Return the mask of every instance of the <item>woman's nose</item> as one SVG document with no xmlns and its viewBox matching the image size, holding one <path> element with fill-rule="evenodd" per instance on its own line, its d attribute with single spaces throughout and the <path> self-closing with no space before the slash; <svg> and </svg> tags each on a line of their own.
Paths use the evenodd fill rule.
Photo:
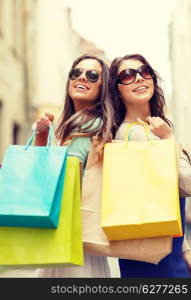
<svg viewBox="0 0 191 300">
<path fill-rule="evenodd" d="M 136 80 L 135 81 L 137 82 L 144 81 L 144 79 L 138 72 L 136 75 Z"/>
<path fill-rule="evenodd" d="M 78 79 L 81 81 L 87 81 L 87 78 L 85 72 L 83 72 L 79 77 Z"/>
</svg>

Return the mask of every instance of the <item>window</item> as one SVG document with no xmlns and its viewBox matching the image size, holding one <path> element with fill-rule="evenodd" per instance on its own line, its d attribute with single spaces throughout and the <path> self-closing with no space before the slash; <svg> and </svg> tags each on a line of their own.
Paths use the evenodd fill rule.
<svg viewBox="0 0 191 300">
<path fill-rule="evenodd" d="M 14 123 L 13 126 L 13 132 L 12 136 L 13 144 L 18 144 L 19 142 L 20 127 L 17 123 Z"/>
</svg>

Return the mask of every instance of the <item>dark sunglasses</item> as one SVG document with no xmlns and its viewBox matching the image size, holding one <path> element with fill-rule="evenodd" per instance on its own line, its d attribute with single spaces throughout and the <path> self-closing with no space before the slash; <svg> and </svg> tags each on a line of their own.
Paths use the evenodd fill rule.
<svg viewBox="0 0 191 300">
<path fill-rule="evenodd" d="M 98 81 L 100 74 L 99 75 L 98 71 L 94 70 L 87 70 L 85 73 L 87 79 L 91 82 L 93 82 L 93 83 Z M 84 71 L 83 69 L 77 68 L 73 68 L 69 73 L 69 78 L 72 80 L 74 80 L 78 78 Z"/>
<path fill-rule="evenodd" d="M 131 69 L 129 68 L 121 71 L 117 77 L 117 83 L 123 84 L 124 85 L 128 85 L 134 82 L 136 78 L 137 73 L 138 73 L 145 79 L 150 79 L 154 77 L 155 75 L 151 67 L 150 66 L 145 64 L 145 65 L 140 66 L 139 68 L 135 70 L 136 69 Z"/>
</svg>

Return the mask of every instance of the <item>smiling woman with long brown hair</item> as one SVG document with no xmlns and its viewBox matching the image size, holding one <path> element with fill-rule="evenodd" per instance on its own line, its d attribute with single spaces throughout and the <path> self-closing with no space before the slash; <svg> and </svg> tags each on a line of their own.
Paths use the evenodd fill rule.
<svg viewBox="0 0 191 300">
<path fill-rule="evenodd" d="M 110 77 L 109 82 L 112 101 L 115 113 L 115 118 L 116 124 L 114 130 L 117 139 L 124 139 L 126 125 L 132 123 L 133 125 L 129 131 L 129 140 L 142 141 L 147 139 L 143 124 L 144 121 L 149 125 L 151 133 L 152 139 L 168 139 L 174 137 L 173 127 L 171 122 L 165 115 L 165 100 L 163 92 L 159 84 L 159 77 L 157 73 L 143 56 L 138 54 L 134 54 L 114 59 L 110 68 Z M 120 259 L 119 261 L 121 277 L 170 277 L 189 277 L 189 271 L 183 258 L 183 252 L 190 251 L 185 239 L 183 250 L 182 251 L 183 241 L 183 237 L 173 238 L 172 253 L 166 257 L 157 265 L 130 260 Z M 182 223 L 183 231 L 185 224 L 185 197 L 191 196 L 191 169 L 190 158 L 187 152 L 182 149 L 180 157 L 179 178 L 179 189 Z"/>
<path fill-rule="evenodd" d="M 68 145 L 68 154 L 79 158 L 83 165 L 84 170 L 87 158 L 93 137 L 97 137 L 100 142 L 96 150 L 100 152 L 106 142 L 111 141 L 111 129 L 113 122 L 113 110 L 109 96 L 108 88 L 109 70 L 107 66 L 102 60 L 97 57 L 89 55 L 84 55 L 75 60 L 68 75 L 68 80 L 66 86 L 66 94 L 64 107 L 55 133 L 60 145 Z M 93 256 L 84 254 L 84 267 L 64 267 L 48 268 L 40 270 L 39 277 L 110 277 L 110 273 L 107 258 L 103 257 Z M 54 118 L 53 114 L 47 113 L 35 123 L 36 131 L 35 144 L 39 146 L 46 144 L 50 123 Z"/>
</svg>

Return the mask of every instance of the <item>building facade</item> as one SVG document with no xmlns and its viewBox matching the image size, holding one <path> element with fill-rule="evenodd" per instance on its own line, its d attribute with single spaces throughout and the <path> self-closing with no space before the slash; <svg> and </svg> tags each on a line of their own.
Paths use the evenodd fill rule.
<svg viewBox="0 0 191 300">
<path fill-rule="evenodd" d="M 33 122 L 47 111 L 54 114 L 57 121 L 62 109 L 63 105 L 67 75 L 73 60 L 84 53 L 96 54 L 102 58 L 106 59 L 104 52 L 96 47 L 93 43 L 87 41 L 76 32 L 72 26 L 70 9 L 64 6 L 62 0 L 1 0 L 0 3 L 0 162 L 8 144 L 24 144 L 31 133 L 31 126 Z"/>
<path fill-rule="evenodd" d="M 190 55 L 191 51 L 191 0 L 177 0 L 177 6 L 175 11 L 173 15 L 172 22 L 170 26 L 170 56 L 172 68 L 172 79 L 173 93 L 172 110 L 175 122 L 176 133 L 178 142 L 181 143 L 191 154 L 191 72 L 190 74 L 191 66 L 191 59 Z M 191 238 L 190 234 L 191 230 L 191 197 L 188 197 L 186 203 L 186 237 L 189 243 L 191 247 Z"/>
<path fill-rule="evenodd" d="M 29 32 L 31 36 L 30 41 L 28 63 L 29 67 L 30 85 L 30 91 L 31 113 L 35 119 L 42 115 L 46 110 L 54 113 L 57 122 L 63 106 L 67 76 L 73 62 L 76 58 L 85 53 L 97 55 L 101 57 L 105 57 L 104 51 L 100 50 L 92 43 L 86 40 L 76 32 L 72 25 L 71 16 L 71 10 L 63 5 L 63 2 L 59 0 L 38 0 L 36 7 L 36 14 L 33 22 L 35 23 L 33 31 Z"/>
<path fill-rule="evenodd" d="M 16 143 L 20 143 L 23 141 L 25 134 L 25 130 L 26 114 L 27 110 L 25 93 L 26 89 L 26 84 L 24 74 L 26 60 L 25 62 L 24 40 L 24 36 L 23 32 L 25 20 L 25 6 L 26 2 L 19 0 L 15 1 L 11 0 L 1 0 L 0 3 L 0 161 L 8 144 Z"/>
<path fill-rule="evenodd" d="M 190 150 L 191 150 L 191 107 L 191 61 L 190 57 L 191 49 L 191 0 L 178 0 L 176 9 L 172 17 L 172 21 L 170 27 L 170 54 L 172 77 L 172 85 L 173 89 L 172 102 L 172 110 L 173 116 L 175 123 L 175 127 L 178 140 Z"/>
</svg>

